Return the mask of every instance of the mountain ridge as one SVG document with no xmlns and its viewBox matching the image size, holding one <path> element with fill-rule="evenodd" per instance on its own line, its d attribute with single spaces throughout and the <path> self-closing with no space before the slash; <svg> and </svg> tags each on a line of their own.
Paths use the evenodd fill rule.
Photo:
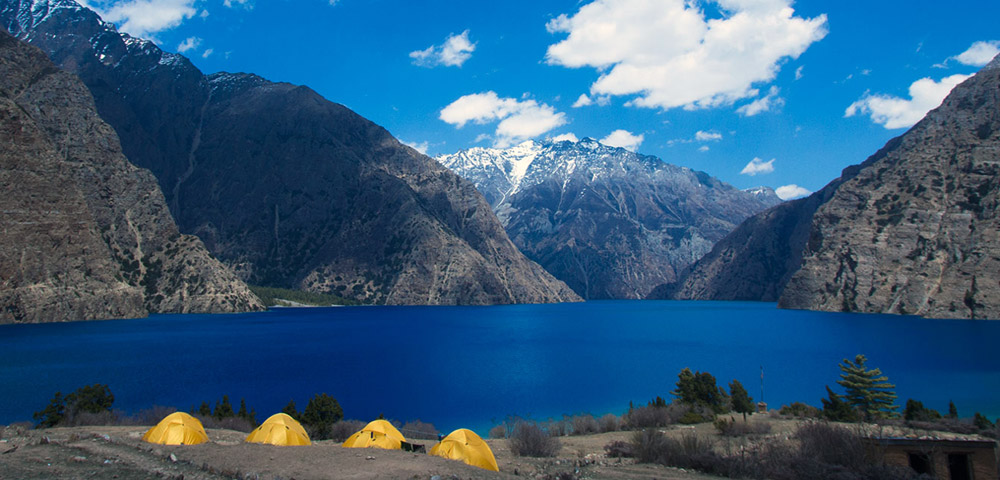
<svg viewBox="0 0 1000 480">
<path fill-rule="evenodd" d="M 93 94 L 100 113 L 118 133 L 128 158 L 153 172 L 182 231 L 200 236 L 210 251 L 251 283 L 331 293 L 364 303 L 415 304 L 449 304 L 532 303 L 579 300 L 576 294 L 517 251 L 476 189 L 429 158 L 401 144 L 386 131 L 343 106 L 324 99 L 307 87 L 271 82 L 250 74 L 203 74 L 183 56 L 164 52 L 151 42 L 120 33 L 88 9 L 71 8 L 65 0 L 28 2 L 0 1 L 0 19 L 19 36 L 42 47 L 58 66 L 78 74 Z M 24 11 L 41 11 L 39 5 L 55 6 L 38 20 Z"/>
<path fill-rule="evenodd" d="M 668 279 L 709 250 L 712 244 L 743 219 L 781 200 L 769 188 L 755 193 L 741 191 L 702 172 L 667 164 L 658 158 L 639 154 L 587 138 L 576 142 L 528 141 L 507 149 L 472 148 L 437 157 L 440 162 L 474 183 L 487 199 L 517 247 L 585 298 L 643 298 L 652 288 Z"/>
</svg>

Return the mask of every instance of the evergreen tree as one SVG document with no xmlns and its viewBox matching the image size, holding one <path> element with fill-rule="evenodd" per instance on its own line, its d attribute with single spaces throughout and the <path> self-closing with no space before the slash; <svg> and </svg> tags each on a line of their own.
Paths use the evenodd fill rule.
<svg viewBox="0 0 1000 480">
<path fill-rule="evenodd" d="M 200 416 L 207 417 L 211 416 L 211 408 L 208 403 L 208 402 L 203 401 L 197 412 Z"/>
<path fill-rule="evenodd" d="M 751 414 L 754 412 L 754 404 L 753 400 L 748 394 L 746 390 L 739 381 L 734 379 L 729 386 L 733 410 L 743 414 L 744 421 L 746 422 L 748 413 Z"/>
<path fill-rule="evenodd" d="M 905 406 L 903 416 L 905 421 L 928 421 L 940 419 L 941 417 L 940 413 L 932 409 L 927 408 L 919 401 L 908 399 Z"/>
<path fill-rule="evenodd" d="M 845 358 L 839 366 L 842 371 L 841 379 L 836 382 L 846 389 L 844 397 L 851 406 L 859 410 L 862 417 L 866 420 L 895 417 L 898 406 L 893 404 L 897 397 L 894 391 L 895 385 L 888 383 L 888 378 L 882 374 L 880 369 L 868 369 L 866 365 L 867 358 L 860 354 L 852 361 Z"/>
<path fill-rule="evenodd" d="M 829 386 L 825 386 L 829 397 L 821 400 L 823 407 L 822 416 L 829 421 L 846 422 L 854 422 L 858 420 L 858 414 L 844 398 L 843 396 L 836 394 Z"/>
<path fill-rule="evenodd" d="M 343 411 L 337 400 L 325 393 L 314 395 L 307 405 L 302 414 L 301 422 L 306 425 L 311 427 L 317 438 L 322 439 L 330 438 L 332 425 L 343 418 Z"/>
<path fill-rule="evenodd" d="M 98 413 L 111 410 L 114 400 L 114 396 L 107 385 L 103 384 L 93 384 L 95 385 L 81 387 L 74 392 L 65 397 L 67 409 L 74 414 L 79 412 Z"/>
<path fill-rule="evenodd" d="M 39 422 L 36 428 L 49 428 L 58 425 L 65 417 L 65 400 L 62 396 L 61 392 L 57 392 L 46 408 L 33 414 L 33 419 Z"/>
<path fill-rule="evenodd" d="M 678 375 L 677 389 L 670 393 L 677 397 L 683 403 L 691 405 L 700 405 L 710 407 L 715 413 L 723 413 L 728 411 L 729 397 L 723 389 L 717 386 L 715 377 L 707 372 L 698 372 L 692 373 L 689 368 L 685 368 Z"/>
<path fill-rule="evenodd" d="M 957 419 L 958 417 L 958 412 L 956 407 L 953 401 L 949 401 L 949 409 L 948 413 L 947 418 L 953 419 Z"/>
<path fill-rule="evenodd" d="M 994 427 L 993 423 L 989 421 L 987 417 L 978 412 L 975 412 L 973 422 L 974 426 L 980 430 L 988 430 Z"/>
<path fill-rule="evenodd" d="M 228 395 L 224 395 L 221 403 L 217 402 L 213 415 L 215 418 L 220 420 L 224 418 L 233 417 L 235 414 L 229 399 Z"/>
<path fill-rule="evenodd" d="M 290 402 L 283 408 L 281 412 L 286 414 L 293 418 L 293 419 L 300 420 L 300 414 L 297 410 L 294 400 L 290 400 Z"/>
</svg>

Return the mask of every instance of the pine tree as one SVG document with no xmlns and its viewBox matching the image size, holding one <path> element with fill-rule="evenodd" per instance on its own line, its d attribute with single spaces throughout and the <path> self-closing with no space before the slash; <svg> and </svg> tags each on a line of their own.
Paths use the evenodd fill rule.
<svg viewBox="0 0 1000 480">
<path fill-rule="evenodd" d="M 294 400 L 290 400 L 290 402 L 282 409 L 282 413 L 284 413 L 297 420 L 300 420 L 300 414 L 297 410 Z"/>
<path fill-rule="evenodd" d="M 221 403 L 217 403 L 213 415 L 218 420 L 235 416 L 235 414 L 229 399 L 228 395 L 224 395 Z"/>
<path fill-rule="evenodd" d="M 743 414 L 744 421 L 746 422 L 748 413 L 751 414 L 754 412 L 754 405 L 753 400 L 748 394 L 746 390 L 739 381 L 734 379 L 730 384 L 730 395 L 732 402 L 733 410 Z"/>
<path fill-rule="evenodd" d="M 836 394 L 829 386 L 825 386 L 829 397 L 821 400 L 823 408 L 822 414 L 824 418 L 830 421 L 843 422 L 856 422 L 858 419 L 858 413 L 845 400 L 843 396 Z"/>
<path fill-rule="evenodd" d="M 953 402 L 954 401 L 949 401 L 949 411 L 946 417 L 947 418 L 953 419 L 957 419 L 958 417 L 958 413 L 957 408 Z"/>
<path fill-rule="evenodd" d="M 897 397 L 894 391 L 895 385 L 888 383 L 888 378 L 882 374 L 880 368 L 868 369 L 866 365 L 867 358 L 860 354 L 855 357 L 854 362 L 845 358 L 839 366 L 842 371 L 841 379 L 836 382 L 845 388 L 846 392 L 844 396 L 848 404 L 859 410 L 864 419 L 868 421 L 879 418 L 891 418 L 897 415 L 898 406 L 893 404 Z"/>
<path fill-rule="evenodd" d="M 208 403 L 208 402 L 203 401 L 198 410 L 199 415 L 203 417 L 207 417 L 211 416 L 211 408 Z"/>
</svg>

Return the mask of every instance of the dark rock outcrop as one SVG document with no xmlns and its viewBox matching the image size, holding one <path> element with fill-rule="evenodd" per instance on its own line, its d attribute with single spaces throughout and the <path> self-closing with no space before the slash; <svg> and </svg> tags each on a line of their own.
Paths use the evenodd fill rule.
<svg viewBox="0 0 1000 480">
<path fill-rule="evenodd" d="M 715 243 L 748 217 L 781 201 L 770 188 L 741 191 L 706 174 L 664 163 L 661 159 L 607 146 L 589 138 L 576 142 L 528 142 L 506 149 L 475 148 L 439 157 L 439 161 L 474 183 L 490 202 L 512 240 L 526 254 L 587 299 L 642 299 L 657 285 L 674 280 L 677 273 L 708 252 Z"/>
<path fill-rule="evenodd" d="M 152 174 L 133 165 L 123 156 L 116 133 L 97 114 L 90 93 L 77 77 L 57 69 L 42 52 L 0 31 L 0 167 L 0 204 L 2 211 L 0 249 L 0 323 L 57 321 L 138 317 L 153 312 L 229 312 L 262 309 L 262 305 L 241 280 L 209 255 L 198 238 L 179 233 Z"/>
<path fill-rule="evenodd" d="M 1000 318 L 1000 221 L 997 216 L 1000 191 L 1000 59 L 996 59 L 976 75 L 955 88 L 942 104 L 901 137 L 897 137 L 862 164 L 845 169 L 841 177 L 809 197 L 781 205 L 749 219 L 686 272 L 677 283 L 660 287 L 650 296 L 658 298 L 778 301 L 781 308 L 909 314 L 940 318 Z"/>
<path fill-rule="evenodd" d="M 182 56 L 164 52 L 150 42 L 121 34 L 94 13 L 68 0 L 0 1 L 0 23 L 17 36 L 42 48 L 62 68 L 78 74 L 94 95 L 99 112 L 118 132 L 126 155 L 138 165 L 154 172 L 181 231 L 198 235 L 210 251 L 250 283 L 331 293 L 366 303 L 407 304 L 478 304 L 551 302 L 579 300 L 570 289 L 518 252 L 475 187 L 430 159 L 401 144 L 386 131 L 343 106 L 328 101 L 306 87 L 270 82 L 254 75 L 224 73 L 205 76 Z"/>
</svg>

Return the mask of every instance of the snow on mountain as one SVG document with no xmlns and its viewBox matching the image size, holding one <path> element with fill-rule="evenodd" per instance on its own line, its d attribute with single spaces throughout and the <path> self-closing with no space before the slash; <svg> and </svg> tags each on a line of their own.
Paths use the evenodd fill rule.
<svg viewBox="0 0 1000 480">
<path fill-rule="evenodd" d="M 706 174 L 586 138 L 576 142 L 528 141 L 507 149 L 473 148 L 436 158 L 439 162 L 474 183 L 490 204 L 513 241 L 525 253 L 585 298 L 643 298 L 654 286 L 673 280 L 678 272 L 709 251 L 714 243 L 747 217 L 780 202 L 772 190 L 765 187 L 742 191 Z"/>
</svg>

